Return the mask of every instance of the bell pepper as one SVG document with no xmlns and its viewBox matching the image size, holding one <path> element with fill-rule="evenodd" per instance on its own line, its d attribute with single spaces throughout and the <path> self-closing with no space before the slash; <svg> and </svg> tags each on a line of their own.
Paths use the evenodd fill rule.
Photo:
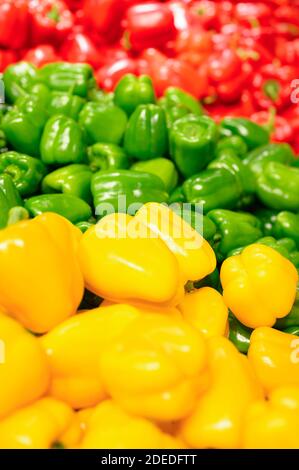
<svg viewBox="0 0 299 470">
<path fill-rule="evenodd" d="M 123 148 L 118 146 L 114 144 L 104 143 L 97 143 L 87 148 L 87 152 L 89 163 L 90 168 L 94 171 L 99 170 L 109 170 L 128 169 L 130 165 L 129 157 L 125 153 Z"/>
<path fill-rule="evenodd" d="M 26 47 L 28 43 L 29 23 L 29 14 L 27 2 L 22 0 L 5 0 L 1 2 L 0 9 L 0 46 L 9 49 L 21 49 Z"/>
<path fill-rule="evenodd" d="M 25 207 L 33 218 L 43 213 L 52 212 L 64 217 L 74 224 L 89 219 L 92 215 L 92 210 L 88 203 L 73 194 L 66 193 L 64 194 L 45 194 L 34 196 L 26 200 Z"/>
<path fill-rule="evenodd" d="M 283 318 L 277 320 L 274 326 L 274 328 L 287 332 L 291 333 L 291 331 L 286 331 L 286 329 L 293 327 L 298 327 L 299 325 L 299 286 L 297 286 L 296 295 L 295 301 L 289 314 Z"/>
<path fill-rule="evenodd" d="M 272 391 L 267 400 L 259 400 L 251 404 L 245 415 L 244 424 L 244 428 L 242 434 L 242 448 L 247 449 L 298 449 L 299 444 L 298 433 L 297 434 L 299 415 L 299 388 L 290 386 L 286 387 L 282 386 Z"/>
<path fill-rule="evenodd" d="M 257 194 L 260 200 L 268 207 L 277 210 L 282 210 L 299 211 L 299 198 L 297 189 L 299 182 L 299 168 L 289 167 L 283 164 L 276 162 L 268 162 L 263 168 L 263 170 L 257 179 Z"/>
<path fill-rule="evenodd" d="M 120 38 L 122 28 L 121 27 L 121 22 L 125 8 L 125 2 L 122 0 L 84 0 L 83 7 L 84 19 L 85 19 L 89 28 L 110 43 L 115 41 Z"/>
<path fill-rule="evenodd" d="M 236 156 L 234 151 L 230 149 L 223 149 L 213 161 L 208 165 L 208 169 L 221 168 L 225 169 L 233 174 L 237 179 L 241 188 L 242 194 L 240 205 L 241 206 L 247 205 L 251 203 L 255 192 L 255 180 L 252 172 L 244 163 L 240 158 Z"/>
<path fill-rule="evenodd" d="M 298 274 L 294 265 L 275 250 L 267 246 L 259 244 L 253 244 L 246 247 L 240 255 L 230 257 L 226 259 L 222 265 L 220 275 L 224 299 L 227 306 L 242 324 L 249 327 L 254 328 L 261 326 L 273 326 L 277 318 L 282 318 L 290 312 L 296 296 L 296 285 L 298 281 Z M 259 302 L 252 302 L 252 298 L 258 298 Z"/>
<path fill-rule="evenodd" d="M 6 174 L 1 174 L 0 177 L 0 229 L 5 227 L 7 223 L 10 209 L 16 206 L 22 206 L 23 202 L 21 197 L 10 175 Z"/>
<path fill-rule="evenodd" d="M 47 110 L 50 116 L 57 114 L 61 114 L 71 118 L 75 120 L 78 120 L 79 115 L 85 103 L 84 99 L 78 96 L 74 95 L 70 93 L 56 92 L 52 92 L 48 105 Z"/>
<path fill-rule="evenodd" d="M 164 110 L 166 115 L 167 123 L 169 128 L 173 125 L 175 121 L 191 113 L 200 116 L 204 113 L 200 102 L 196 100 L 193 96 L 179 88 L 175 87 L 168 87 L 165 91 L 163 97 L 159 99 L 158 103 Z"/>
<path fill-rule="evenodd" d="M 286 143 L 279 144 L 275 143 L 271 143 L 257 148 L 248 153 L 243 161 L 245 165 L 248 165 L 250 169 L 254 174 L 257 179 L 262 172 L 266 163 L 272 161 L 282 163 L 288 165 L 294 160 L 294 154 L 292 148 Z"/>
<path fill-rule="evenodd" d="M 240 136 L 245 142 L 249 150 L 268 144 L 269 140 L 269 134 L 267 130 L 261 126 L 257 124 L 246 118 L 232 118 L 224 118 L 220 126 L 220 135 L 230 137 L 228 136 L 236 135 Z"/>
<path fill-rule="evenodd" d="M 242 194 L 242 190 L 235 175 L 223 168 L 221 168 L 204 170 L 197 174 L 188 178 L 182 185 L 182 192 L 186 200 L 190 203 L 201 204 L 203 207 L 203 211 L 205 214 L 212 210 L 220 207 L 230 209 L 235 208 L 238 204 Z"/>
<path fill-rule="evenodd" d="M 217 128 L 215 122 L 210 118 L 206 116 L 198 116 L 190 114 L 176 121 L 171 128 L 169 133 L 170 149 L 170 153 L 178 168 L 182 175 L 187 178 L 197 173 L 201 170 L 206 167 L 208 163 L 212 160 L 215 148 L 217 135 Z"/>
<path fill-rule="evenodd" d="M 24 60 L 34 65 L 39 68 L 49 63 L 56 62 L 60 60 L 60 58 L 53 45 L 46 44 L 42 44 L 28 50 L 24 56 Z"/>
<path fill-rule="evenodd" d="M 78 229 L 79 227 L 79 230 L 83 233 L 85 233 L 88 229 L 94 225 L 94 224 L 88 221 L 83 221 L 79 222 L 75 224 Z"/>
<path fill-rule="evenodd" d="M 250 337 L 253 330 L 245 326 L 240 322 L 238 320 L 235 316 L 230 313 L 228 318 L 229 320 L 229 340 L 234 344 L 238 351 L 244 354 L 247 354 L 249 348 L 250 342 Z"/>
<path fill-rule="evenodd" d="M 276 388 L 281 386 L 298 385 L 299 381 L 298 368 L 299 370 L 298 349 L 298 338 L 291 334 L 285 333 L 269 327 L 259 327 L 254 330 L 251 336 L 248 354 L 248 358 L 254 369 L 259 380 L 267 394 Z"/>
<path fill-rule="evenodd" d="M 2 280 L 0 292 L 0 304 L 6 312 L 15 317 L 22 325 L 36 333 L 44 333 L 69 316 L 75 313 L 83 295 L 83 281 L 76 256 L 78 242 L 81 235 L 78 229 L 74 227 L 66 220 L 56 214 L 47 213 L 37 217 L 33 220 L 23 221 L 4 229 L 0 233 L 0 276 Z M 24 368 L 28 375 L 28 367 Z M 34 285 L 34 295 L 31 294 Z"/>
<path fill-rule="evenodd" d="M 141 75 L 139 78 L 132 74 L 126 74 L 118 83 L 114 91 L 114 101 L 116 105 L 121 108 L 130 116 L 140 104 L 152 104 L 156 102 L 155 92 L 153 86 L 152 81 L 150 77 L 146 75 Z"/>
<path fill-rule="evenodd" d="M 211 287 L 221 293 L 222 291 L 220 280 L 219 269 L 215 267 L 215 270 L 210 274 L 201 280 L 193 283 L 193 287 L 197 289 L 199 289 L 203 287 Z"/>
<path fill-rule="evenodd" d="M 95 102 L 89 102 L 85 104 L 79 116 L 79 122 L 87 137 L 87 140 L 90 145 L 98 142 L 102 142 L 114 144 L 120 144 L 127 126 L 127 117 L 124 111 L 111 103 L 103 104 Z"/>
<path fill-rule="evenodd" d="M 42 193 L 52 193 L 61 192 L 65 194 L 70 194 L 78 197 L 90 204 L 92 200 L 90 186 L 92 174 L 92 170 L 87 165 L 79 164 L 72 164 L 55 170 L 47 175 L 42 182 Z"/>
<path fill-rule="evenodd" d="M 137 209 L 143 204 L 147 202 L 167 202 L 168 196 L 163 181 L 157 176 L 153 174 L 120 169 L 116 171 L 100 171 L 94 174 L 91 181 L 91 189 L 97 216 L 99 217 L 106 213 L 117 212 L 126 212 L 134 216 Z"/>
<path fill-rule="evenodd" d="M 177 259 L 164 242 L 155 236 L 149 238 L 145 236 L 149 231 L 148 227 L 129 215 L 112 213 L 101 219 L 98 223 L 83 234 L 79 251 L 80 266 L 84 276 L 86 287 L 92 292 L 106 299 L 116 302 L 122 301 L 126 302 L 130 301 L 140 302 L 151 305 L 162 306 L 171 306 L 178 302 L 178 298 L 183 292 L 181 275 Z M 94 256 L 98 252 L 100 256 Z"/>
<path fill-rule="evenodd" d="M 40 105 L 46 108 L 47 113 L 49 114 L 49 106 L 52 95 L 52 94 L 49 88 L 45 85 L 41 83 L 36 83 L 29 87 L 27 94 L 25 91 L 25 95 L 32 95 L 36 98 Z M 18 101 L 17 100 L 16 105 L 18 105 Z"/>
<path fill-rule="evenodd" d="M 86 154 L 86 148 L 83 133 L 78 123 L 69 117 L 61 115 L 55 115 L 47 121 L 42 136 L 40 144 L 40 152 L 42 161 L 48 165 L 59 165 L 61 166 L 70 163 L 81 163 L 85 160 Z"/>
<path fill-rule="evenodd" d="M 248 151 L 247 145 L 246 144 L 242 137 L 238 135 L 231 135 L 233 136 L 225 137 L 221 138 L 217 143 L 215 152 L 216 156 L 219 156 L 228 149 L 232 150 L 238 157 L 242 159 L 247 155 Z"/>
<path fill-rule="evenodd" d="M 273 210 L 267 209 L 263 207 L 264 208 L 259 208 L 253 212 L 253 215 L 257 217 L 260 220 L 262 232 L 263 232 L 264 236 L 272 236 L 274 233 L 274 227 L 278 212 Z M 280 236 L 276 238 L 281 238 Z"/>
<path fill-rule="evenodd" d="M 68 430 L 75 418 L 73 410 L 66 404 L 52 398 L 47 397 L 39 400 L 34 403 L 15 411 L 0 422 L 0 449 L 46 449 L 55 448 L 58 442 L 63 446 L 64 442 L 64 435 Z"/>
<path fill-rule="evenodd" d="M 63 59 L 68 62 L 75 63 L 87 63 L 91 65 L 96 70 L 102 65 L 103 59 L 101 51 L 91 37 L 78 28 L 79 29 L 74 28 L 71 34 L 69 34 L 63 43 L 60 49 L 60 53 Z M 82 11 L 77 13 L 82 15 Z"/>
<path fill-rule="evenodd" d="M 0 174 L 5 174 L 10 175 L 16 188 L 19 192 L 21 196 L 29 196 L 37 191 L 43 178 L 46 173 L 46 166 L 39 160 L 30 156 L 11 151 L 0 154 Z"/>
<path fill-rule="evenodd" d="M 8 316 L 1 313 L 0 316 L 1 363 L 0 368 L 0 379 L 2 385 L 0 391 L 0 418 L 2 419 L 12 413 L 17 409 L 34 401 L 45 394 L 49 385 L 50 377 L 50 372 L 46 356 L 37 339 L 17 322 Z M 23 285 L 26 282 L 24 277 Z"/>
<path fill-rule="evenodd" d="M 172 192 L 175 188 L 177 184 L 178 180 L 178 174 L 174 164 L 171 160 L 164 158 L 156 158 L 146 161 L 140 161 L 133 164 L 130 169 L 136 171 L 144 172 L 153 174 L 159 177 L 164 183 L 166 190 L 168 193 Z"/>
<path fill-rule="evenodd" d="M 38 73 L 37 68 L 33 65 L 27 62 L 22 61 L 11 65 L 6 68 L 3 75 L 3 80 L 5 88 L 5 94 L 7 99 L 10 103 L 14 103 L 18 97 L 23 96 L 23 90 L 27 90 L 36 82 Z"/>
<path fill-rule="evenodd" d="M 209 338 L 215 336 L 224 336 L 227 326 L 228 314 L 228 310 L 220 293 L 214 289 L 208 287 L 204 287 L 186 294 L 178 307 L 182 314 L 184 320 L 202 333 L 205 337 Z"/>
<path fill-rule="evenodd" d="M 43 129 L 47 121 L 48 117 L 46 110 L 43 105 L 36 96 L 26 96 L 18 98 L 16 102 L 16 106 L 6 113 L 2 121 L 1 126 L 6 136 L 7 140 L 15 150 L 36 157 L 40 155 L 39 147 Z"/>
<path fill-rule="evenodd" d="M 92 410 L 91 415 L 88 420 L 87 428 L 88 428 L 80 445 L 80 449 L 116 449 L 120 448 L 127 449 L 181 449 L 185 448 L 184 443 L 175 437 L 162 431 L 156 424 L 145 419 L 136 417 L 126 413 L 117 404 L 110 400 L 106 400 Z"/>
<path fill-rule="evenodd" d="M 216 209 L 208 212 L 208 217 L 213 221 L 217 228 L 217 233 L 215 237 L 215 248 L 219 257 L 224 259 L 230 251 L 241 246 L 245 246 L 255 242 L 257 240 L 262 236 L 259 220 L 251 214 L 247 213 L 240 213 L 222 209 Z"/>
<path fill-rule="evenodd" d="M 163 109 L 157 105 L 153 104 L 149 104 L 145 105 L 139 105 L 130 117 L 126 131 L 124 141 L 124 147 L 129 156 L 134 157 L 139 160 L 146 160 L 164 156 L 166 154 L 168 147 L 168 137 L 165 114 Z"/>
<path fill-rule="evenodd" d="M 243 416 L 250 403 L 262 397 L 261 389 L 253 373 L 251 366 L 246 357 L 239 353 L 229 340 L 223 337 L 216 336 L 208 340 L 208 366 L 210 370 L 211 377 L 206 390 L 202 394 L 191 414 L 179 424 L 179 435 L 191 448 L 239 448 L 241 444 L 241 435 L 243 423 Z"/>
<path fill-rule="evenodd" d="M 289 237 L 294 240 L 299 249 L 299 215 L 287 211 L 283 211 L 278 213 L 275 219 L 273 226 L 273 235 L 277 238 Z"/>
<path fill-rule="evenodd" d="M 106 389 L 109 394 L 122 409 L 134 415 L 160 421 L 168 421 L 177 420 L 187 416 L 196 404 L 198 396 L 205 384 L 206 346 L 203 336 L 184 321 L 163 315 L 151 314 L 143 314 L 125 327 L 121 333 L 109 343 L 100 356 L 100 372 Z"/>
<path fill-rule="evenodd" d="M 96 405 L 108 396 L 98 366 L 99 358 L 108 344 L 121 333 L 124 328 L 141 314 L 135 307 L 117 304 L 105 307 L 96 308 L 76 315 L 59 324 L 53 329 L 43 336 L 39 340 L 47 354 L 52 378 L 49 391 L 50 396 L 63 401 L 73 408 L 78 409 Z"/>
<path fill-rule="evenodd" d="M 64 62 L 57 62 L 55 63 L 50 63 L 43 66 L 38 72 L 37 81 L 46 85 L 53 91 L 68 92 L 72 90 L 73 94 L 85 98 L 87 95 L 89 90 L 95 86 L 95 80 L 92 67 L 87 64 L 75 64 Z"/>
<path fill-rule="evenodd" d="M 172 210 L 182 218 L 206 240 L 211 243 L 216 233 L 216 225 L 208 217 L 203 215 L 202 213 L 192 209 L 191 207 L 189 208 L 186 207 L 187 203 L 183 206 L 179 203 L 172 203 L 169 208 Z"/>
</svg>

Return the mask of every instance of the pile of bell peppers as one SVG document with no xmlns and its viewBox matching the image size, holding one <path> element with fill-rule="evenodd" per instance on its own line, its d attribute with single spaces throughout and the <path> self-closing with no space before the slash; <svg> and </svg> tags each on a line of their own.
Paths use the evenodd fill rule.
<svg viewBox="0 0 299 470">
<path fill-rule="evenodd" d="M 264 124 L 271 122 L 270 108 L 276 112 L 272 130 L 276 141 L 290 143 L 299 151 L 298 129 L 299 125 L 297 98 L 299 69 L 298 65 L 299 49 L 299 0 L 271 0 L 255 2 L 251 1 L 244 2 L 225 0 L 170 0 L 166 1 L 144 0 L 0 0 L 0 71 L 4 70 L 6 66 L 19 60 L 28 61 L 39 67 L 60 60 L 87 63 L 94 68 L 97 81 L 104 90 L 112 91 L 121 77 L 129 72 L 136 75 L 148 74 L 152 76 L 157 96 L 162 96 L 169 86 L 179 87 L 204 101 L 212 115 L 218 120 L 226 116 L 249 117 L 256 122 Z"/>
<path fill-rule="evenodd" d="M 299 402 L 299 283 L 299 163 L 290 144 L 274 142 L 268 125 L 261 125 L 245 117 L 226 117 L 217 122 L 195 97 L 178 87 L 167 87 L 162 96 L 157 96 L 152 79 L 147 75 L 126 74 L 111 93 L 99 88 L 91 65 L 81 63 L 55 62 L 38 67 L 24 61 L 7 66 L 3 75 L 7 104 L 1 105 L 0 136 L 0 402 L 0 448 L 176 448 L 298 448 Z M 120 207 L 119 198 L 125 198 L 125 205 Z"/>
</svg>

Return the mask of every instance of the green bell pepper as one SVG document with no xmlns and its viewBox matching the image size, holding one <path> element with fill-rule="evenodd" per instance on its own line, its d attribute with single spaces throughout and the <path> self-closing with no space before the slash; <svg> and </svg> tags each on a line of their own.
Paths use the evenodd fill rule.
<svg viewBox="0 0 299 470">
<path fill-rule="evenodd" d="M 170 195 L 169 198 L 169 202 L 170 204 L 177 203 L 181 203 L 186 202 L 186 198 L 184 192 L 183 193 L 183 188 L 182 186 L 178 186 Z"/>
<path fill-rule="evenodd" d="M 114 103 L 114 93 L 110 92 L 109 93 L 104 91 L 97 88 L 93 88 L 88 91 L 87 100 L 90 101 L 96 102 L 102 104 L 109 105 L 107 104 L 113 105 Z"/>
<path fill-rule="evenodd" d="M 91 207 L 84 201 L 78 197 L 70 194 L 44 194 L 42 195 L 35 196 L 26 200 L 25 207 L 33 217 L 37 216 L 45 212 L 54 212 L 66 218 L 74 224 L 79 222 L 88 220 L 92 215 Z"/>
<path fill-rule="evenodd" d="M 67 116 L 59 115 L 51 117 L 47 122 L 42 135 L 40 146 L 40 152 L 42 161 L 46 164 L 53 165 L 64 165 L 70 163 L 79 163 L 84 162 L 86 155 L 86 147 L 83 133 L 78 123 Z"/>
<path fill-rule="evenodd" d="M 254 174 L 257 179 L 262 172 L 266 163 L 271 161 L 283 163 L 288 165 L 292 162 L 294 158 L 294 154 L 291 147 L 286 143 L 279 144 L 275 143 L 271 143 L 257 148 L 248 153 L 244 160 L 243 159 L 244 164 L 248 166 Z"/>
<path fill-rule="evenodd" d="M 237 348 L 240 353 L 247 354 L 250 344 L 250 337 L 253 330 L 243 325 L 235 316 L 230 313 L 229 316 L 229 339 Z"/>
<path fill-rule="evenodd" d="M 89 145 L 98 142 L 102 142 L 116 144 L 120 144 L 127 126 L 127 117 L 125 112 L 120 108 L 111 104 L 101 104 L 94 102 L 87 102 L 80 113 L 79 118 L 79 123 L 84 130 L 87 137 L 87 141 Z"/>
<path fill-rule="evenodd" d="M 7 174 L 0 174 L 0 228 L 4 228 L 7 224 L 10 209 L 16 206 L 22 206 L 23 202 L 21 197 L 11 177 Z"/>
<path fill-rule="evenodd" d="M 15 150 L 37 157 L 40 155 L 39 147 L 43 130 L 48 118 L 47 112 L 42 103 L 39 102 L 38 97 L 34 96 L 23 96 L 17 99 L 16 104 L 11 110 L 7 112 L 3 118 L 1 126 L 6 136 L 7 140 Z"/>
<path fill-rule="evenodd" d="M 222 289 L 220 280 L 220 276 L 218 268 L 215 268 L 215 269 L 212 273 L 201 280 L 193 283 L 194 288 L 199 289 L 203 287 L 211 287 L 219 291 L 220 292 L 222 292 Z"/>
<path fill-rule="evenodd" d="M 139 160 L 147 160 L 159 157 L 161 157 L 166 154 L 168 147 L 168 135 L 165 114 L 162 108 L 154 104 L 149 104 L 147 105 L 139 105 L 130 117 L 125 135 L 124 144 L 125 149 L 128 155 Z"/>
<path fill-rule="evenodd" d="M 126 74 L 121 78 L 116 87 L 114 91 L 114 103 L 125 111 L 127 115 L 131 115 L 139 105 L 144 104 L 148 104 L 155 103 L 156 99 L 152 81 L 150 77 L 146 75 L 141 75 L 139 78 L 132 74 Z"/>
<path fill-rule="evenodd" d="M 28 89 L 27 95 L 34 95 L 36 98 L 39 104 L 45 108 L 46 108 L 47 112 L 49 112 L 49 105 L 52 95 L 52 94 L 49 88 L 45 85 L 40 83 L 37 83 L 32 86 Z"/>
<path fill-rule="evenodd" d="M 57 62 L 47 64 L 38 70 L 37 82 L 47 85 L 51 90 L 68 93 L 71 89 L 73 94 L 83 97 L 87 97 L 88 91 L 95 86 L 95 80 L 93 70 L 91 66 L 87 64 L 79 63 Z"/>
<path fill-rule="evenodd" d="M 255 242 L 262 237 L 262 233 L 259 220 L 251 214 L 247 213 L 237 212 L 221 209 L 216 209 L 208 212 L 208 217 L 213 221 L 217 228 L 217 233 L 215 237 L 215 242 L 214 246 L 219 260 L 224 259 L 228 254 L 230 252 L 236 248 L 243 247 Z"/>
<path fill-rule="evenodd" d="M 13 64 L 7 67 L 3 75 L 3 80 L 5 88 L 5 94 L 7 99 L 10 103 L 14 103 L 18 97 L 23 96 L 24 92 L 29 90 L 32 85 L 36 82 L 38 74 L 37 68 L 33 65 L 25 61 Z"/>
<path fill-rule="evenodd" d="M 86 221 L 82 221 L 80 222 L 79 222 L 75 224 L 77 228 L 79 228 L 82 233 L 85 233 L 88 229 L 94 225 L 93 223 Z"/>
<path fill-rule="evenodd" d="M 277 238 L 282 238 L 286 237 L 290 238 L 294 240 L 299 250 L 299 214 L 295 214 L 291 212 L 286 211 L 282 211 L 277 214 L 273 227 L 273 236 Z"/>
<path fill-rule="evenodd" d="M 45 176 L 42 182 L 42 192 L 47 194 L 50 193 L 59 193 L 70 194 L 78 197 L 90 204 L 92 203 L 92 199 L 90 187 L 92 174 L 92 170 L 87 165 L 81 164 L 71 164 L 57 169 Z"/>
<path fill-rule="evenodd" d="M 164 183 L 158 176 L 148 173 L 137 172 L 129 170 L 120 170 L 116 171 L 99 171 L 92 176 L 91 189 L 94 200 L 94 205 L 97 217 L 102 217 L 105 213 L 118 212 L 128 213 L 134 215 L 139 206 L 148 202 L 167 202 L 168 198 L 168 194 L 165 190 Z"/>
<path fill-rule="evenodd" d="M 7 144 L 6 137 L 4 132 L 0 127 L 0 153 L 1 153 L 5 151 L 7 151 Z"/>
<path fill-rule="evenodd" d="M 182 186 L 182 191 L 187 202 L 195 204 L 202 204 L 204 213 L 217 208 L 232 209 L 237 206 L 241 198 L 242 190 L 236 177 L 230 172 L 222 168 L 215 169 L 208 169 L 203 171 L 198 174 L 191 177 L 184 182 Z"/>
<path fill-rule="evenodd" d="M 81 111 L 85 103 L 84 99 L 76 95 L 73 95 L 69 93 L 56 92 L 52 92 L 51 98 L 50 98 L 47 110 L 50 116 L 57 115 L 57 114 L 64 115 L 78 121 L 78 119 Z"/>
<path fill-rule="evenodd" d="M 217 142 L 216 149 L 215 153 L 217 157 L 221 155 L 223 151 L 225 151 L 228 149 L 232 150 L 239 158 L 243 159 L 246 154 L 248 153 L 248 149 L 246 144 L 244 140 L 238 135 L 233 135 L 229 137 L 224 137 L 222 138 Z"/>
<path fill-rule="evenodd" d="M 33 194 L 37 191 L 42 180 L 46 173 L 46 167 L 40 160 L 30 156 L 12 151 L 0 154 L 0 174 L 5 174 L 10 175 L 17 189 L 22 196 L 28 196 Z"/>
<path fill-rule="evenodd" d="M 170 87 L 166 89 L 163 97 L 159 100 L 158 104 L 164 109 L 166 116 L 167 124 L 169 128 L 173 125 L 175 121 L 191 113 L 199 116 L 203 114 L 203 109 L 199 101 L 198 101 L 191 95 L 187 93 L 179 88 L 174 87 Z"/>
<path fill-rule="evenodd" d="M 282 210 L 299 211 L 299 193 L 298 189 L 299 185 L 299 168 L 289 167 L 281 163 L 270 161 L 263 166 L 263 170 L 257 179 L 257 194 L 261 202 L 268 207 L 277 210 Z"/>
<path fill-rule="evenodd" d="M 177 184 L 178 180 L 178 174 L 174 164 L 171 160 L 164 158 L 156 158 L 151 160 L 145 161 L 140 161 L 135 163 L 131 166 L 131 170 L 145 172 L 154 174 L 160 177 L 164 183 L 167 192 L 169 193 L 174 190 Z"/>
<path fill-rule="evenodd" d="M 261 224 L 261 226 L 264 236 L 270 236 L 274 235 L 274 233 L 273 229 L 277 216 L 278 213 L 279 212 L 264 208 L 261 208 L 254 211 L 253 214 L 254 215 L 260 220 Z M 283 237 L 284 235 L 281 236 Z"/>
<path fill-rule="evenodd" d="M 299 336 L 299 326 L 293 326 L 289 327 L 283 330 L 283 332 L 284 332 L 288 334 L 292 334 L 296 336 Z"/>
<path fill-rule="evenodd" d="M 210 118 L 206 116 L 198 116 L 189 114 L 184 117 L 176 121 L 171 128 L 169 133 L 170 149 L 170 153 L 179 170 L 183 176 L 187 178 L 196 174 L 208 165 L 213 158 L 217 137 L 217 127 L 214 121 Z"/>
<path fill-rule="evenodd" d="M 87 148 L 87 154 L 89 162 L 89 165 L 92 171 L 103 170 L 128 169 L 130 165 L 130 161 L 123 148 L 113 144 L 97 143 Z"/>
<path fill-rule="evenodd" d="M 274 326 L 274 328 L 281 330 L 285 330 L 287 328 L 294 327 L 298 327 L 299 325 L 299 285 L 297 285 L 297 288 L 295 300 L 292 308 L 289 314 L 286 316 L 277 320 Z"/>
<path fill-rule="evenodd" d="M 220 125 L 220 135 L 224 137 L 229 137 L 235 135 L 240 136 L 245 142 L 249 150 L 259 147 L 268 143 L 269 141 L 269 133 L 266 129 L 250 120 L 245 118 L 236 118 L 230 117 L 223 119 Z"/>
</svg>

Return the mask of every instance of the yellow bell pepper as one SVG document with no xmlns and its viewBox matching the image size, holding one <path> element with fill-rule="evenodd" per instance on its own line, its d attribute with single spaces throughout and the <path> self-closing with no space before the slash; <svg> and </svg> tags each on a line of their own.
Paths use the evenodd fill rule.
<svg viewBox="0 0 299 470">
<path fill-rule="evenodd" d="M 37 339 L 13 319 L 3 314 L 0 314 L 0 407 L 0 419 L 13 412 L 18 408 L 27 405 L 42 396 L 46 391 L 49 384 L 50 374 L 46 356 Z"/>
<path fill-rule="evenodd" d="M 0 421 L 0 449 L 43 449 L 50 448 L 58 444 L 63 446 L 65 443 L 63 435 L 72 424 L 74 417 L 74 413 L 71 408 L 64 403 L 51 398 L 44 398 L 34 403 L 17 411 Z"/>
<path fill-rule="evenodd" d="M 107 390 L 112 397 L 123 409 L 132 414 L 160 421 L 175 420 L 183 418 L 190 413 L 196 402 L 197 397 L 201 389 L 206 383 L 205 367 L 206 363 L 206 346 L 203 336 L 184 321 L 163 315 L 151 315 L 143 314 L 127 326 L 123 331 L 103 352 L 100 358 L 100 362 L 102 377 Z"/>
<path fill-rule="evenodd" d="M 131 416 L 121 409 L 118 405 L 108 399 L 96 407 L 89 420 L 87 426 L 87 430 L 80 447 L 82 449 L 176 449 L 185 448 L 185 445 L 178 439 L 163 432 L 153 423 L 143 418 Z"/>
<path fill-rule="evenodd" d="M 70 318 L 39 339 L 47 354 L 51 370 L 52 378 L 50 389 L 50 395 L 67 403 L 75 409 L 93 406 L 97 404 L 107 396 L 99 369 L 99 361 L 100 355 L 105 346 L 139 315 L 138 309 L 130 306 L 117 304 L 107 307 L 100 307 L 77 315 Z"/>
<path fill-rule="evenodd" d="M 38 333 L 46 332 L 71 315 L 75 313 L 83 295 L 83 279 L 76 256 L 80 236 L 80 231 L 64 218 L 54 213 L 45 213 L 32 220 L 23 221 L 0 231 L 0 304 L 6 312 L 14 317 L 27 328 Z"/>
<path fill-rule="evenodd" d="M 250 345 L 248 353 L 248 357 L 261 383 L 267 392 L 273 390 L 274 388 L 286 385 L 295 385 L 299 386 L 299 338 L 293 335 L 282 332 L 272 328 L 264 327 L 260 327 L 253 331 L 250 340 Z"/>
<path fill-rule="evenodd" d="M 295 299 L 298 274 L 294 265 L 275 250 L 267 246 L 259 244 L 252 244 L 245 248 L 241 254 L 236 256 L 231 257 L 225 260 L 222 266 L 220 275 L 225 303 L 238 319 L 240 322 L 249 327 L 254 328 L 261 326 L 273 326 L 277 318 L 281 318 L 287 315 L 290 311 Z"/>
<path fill-rule="evenodd" d="M 200 331 L 208 338 L 214 336 L 222 336 L 226 334 L 228 315 L 228 310 L 220 293 L 214 289 L 209 287 L 205 287 L 185 294 L 185 295 L 182 301 L 179 305 L 179 309 L 182 313 L 183 319 Z"/>
<path fill-rule="evenodd" d="M 179 436 L 191 447 L 200 448 L 239 448 L 241 444 L 242 419 L 245 411 L 249 404 L 261 396 L 261 389 L 246 357 L 239 353 L 230 341 L 223 337 L 213 337 L 208 340 L 208 349 L 209 365 L 211 373 L 211 382 L 208 388 L 198 400 L 197 406 L 190 416 L 183 420 L 180 426 Z"/>
<path fill-rule="evenodd" d="M 261 400 L 251 404 L 246 414 L 244 421 L 242 444 L 242 448 L 253 449 L 299 449 L 299 435 L 298 431 L 299 425 L 299 387 L 283 387 L 274 390 L 270 394 L 267 401 Z"/>
<path fill-rule="evenodd" d="M 88 229 L 82 237 L 79 250 L 79 258 L 87 289 L 104 298 L 116 302 L 137 302 L 158 304 L 167 306 L 177 304 L 177 296 L 182 297 L 183 289 L 178 262 L 175 257 L 165 244 L 159 238 L 149 238 L 138 236 L 138 227 L 140 223 L 132 217 L 126 214 L 110 214 L 102 219 L 94 226 Z"/>
<path fill-rule="evenodd" d="M 214 251 L 206 240 L 186 222 L 178 215 L 163 204 L 153 203 L 146 203 L 137 213 L 134 219 L 139 221 L 149 228 L 152 233 L 148 232 L 148 236 L 155 236 L 161 239 L 168 247 L 177 258 L 182 274 L 184 285 L 188 280 L 193 281 L 200 280 L 215 270 L 216 266 L 216 257 Z"/>
</svg>

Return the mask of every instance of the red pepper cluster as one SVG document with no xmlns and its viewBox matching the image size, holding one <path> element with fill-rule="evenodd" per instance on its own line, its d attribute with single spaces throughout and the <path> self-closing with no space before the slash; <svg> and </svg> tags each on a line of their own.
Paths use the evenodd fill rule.
<svg viewBox="0 0 299 470">
<path fill-rule="evenodd" d="M 238 1 L 182 0 L 159 1 L 123 0 L 0 0 L 0 71 L 10 63 L 22 59 L 33 62 L 38 66 L 61 59 L 73 62 L 89 62 L 95 69 L 98 82 L 104 89 L 111 90 L 124 73 L 146 73 L 152 76 L 157 94 L 161 95 L 169 85 L 178 86 L 202 99 L 210 113 L 217 119 L 225 115 L 250 116 L 259 123 L 275 124 L 274 140 L 291 142 L 299 152 L 299 107 L 295 102 L 298 98 L 296 91 L 299 87 L 299 33 L 299 0 Z"/>
</svg>

